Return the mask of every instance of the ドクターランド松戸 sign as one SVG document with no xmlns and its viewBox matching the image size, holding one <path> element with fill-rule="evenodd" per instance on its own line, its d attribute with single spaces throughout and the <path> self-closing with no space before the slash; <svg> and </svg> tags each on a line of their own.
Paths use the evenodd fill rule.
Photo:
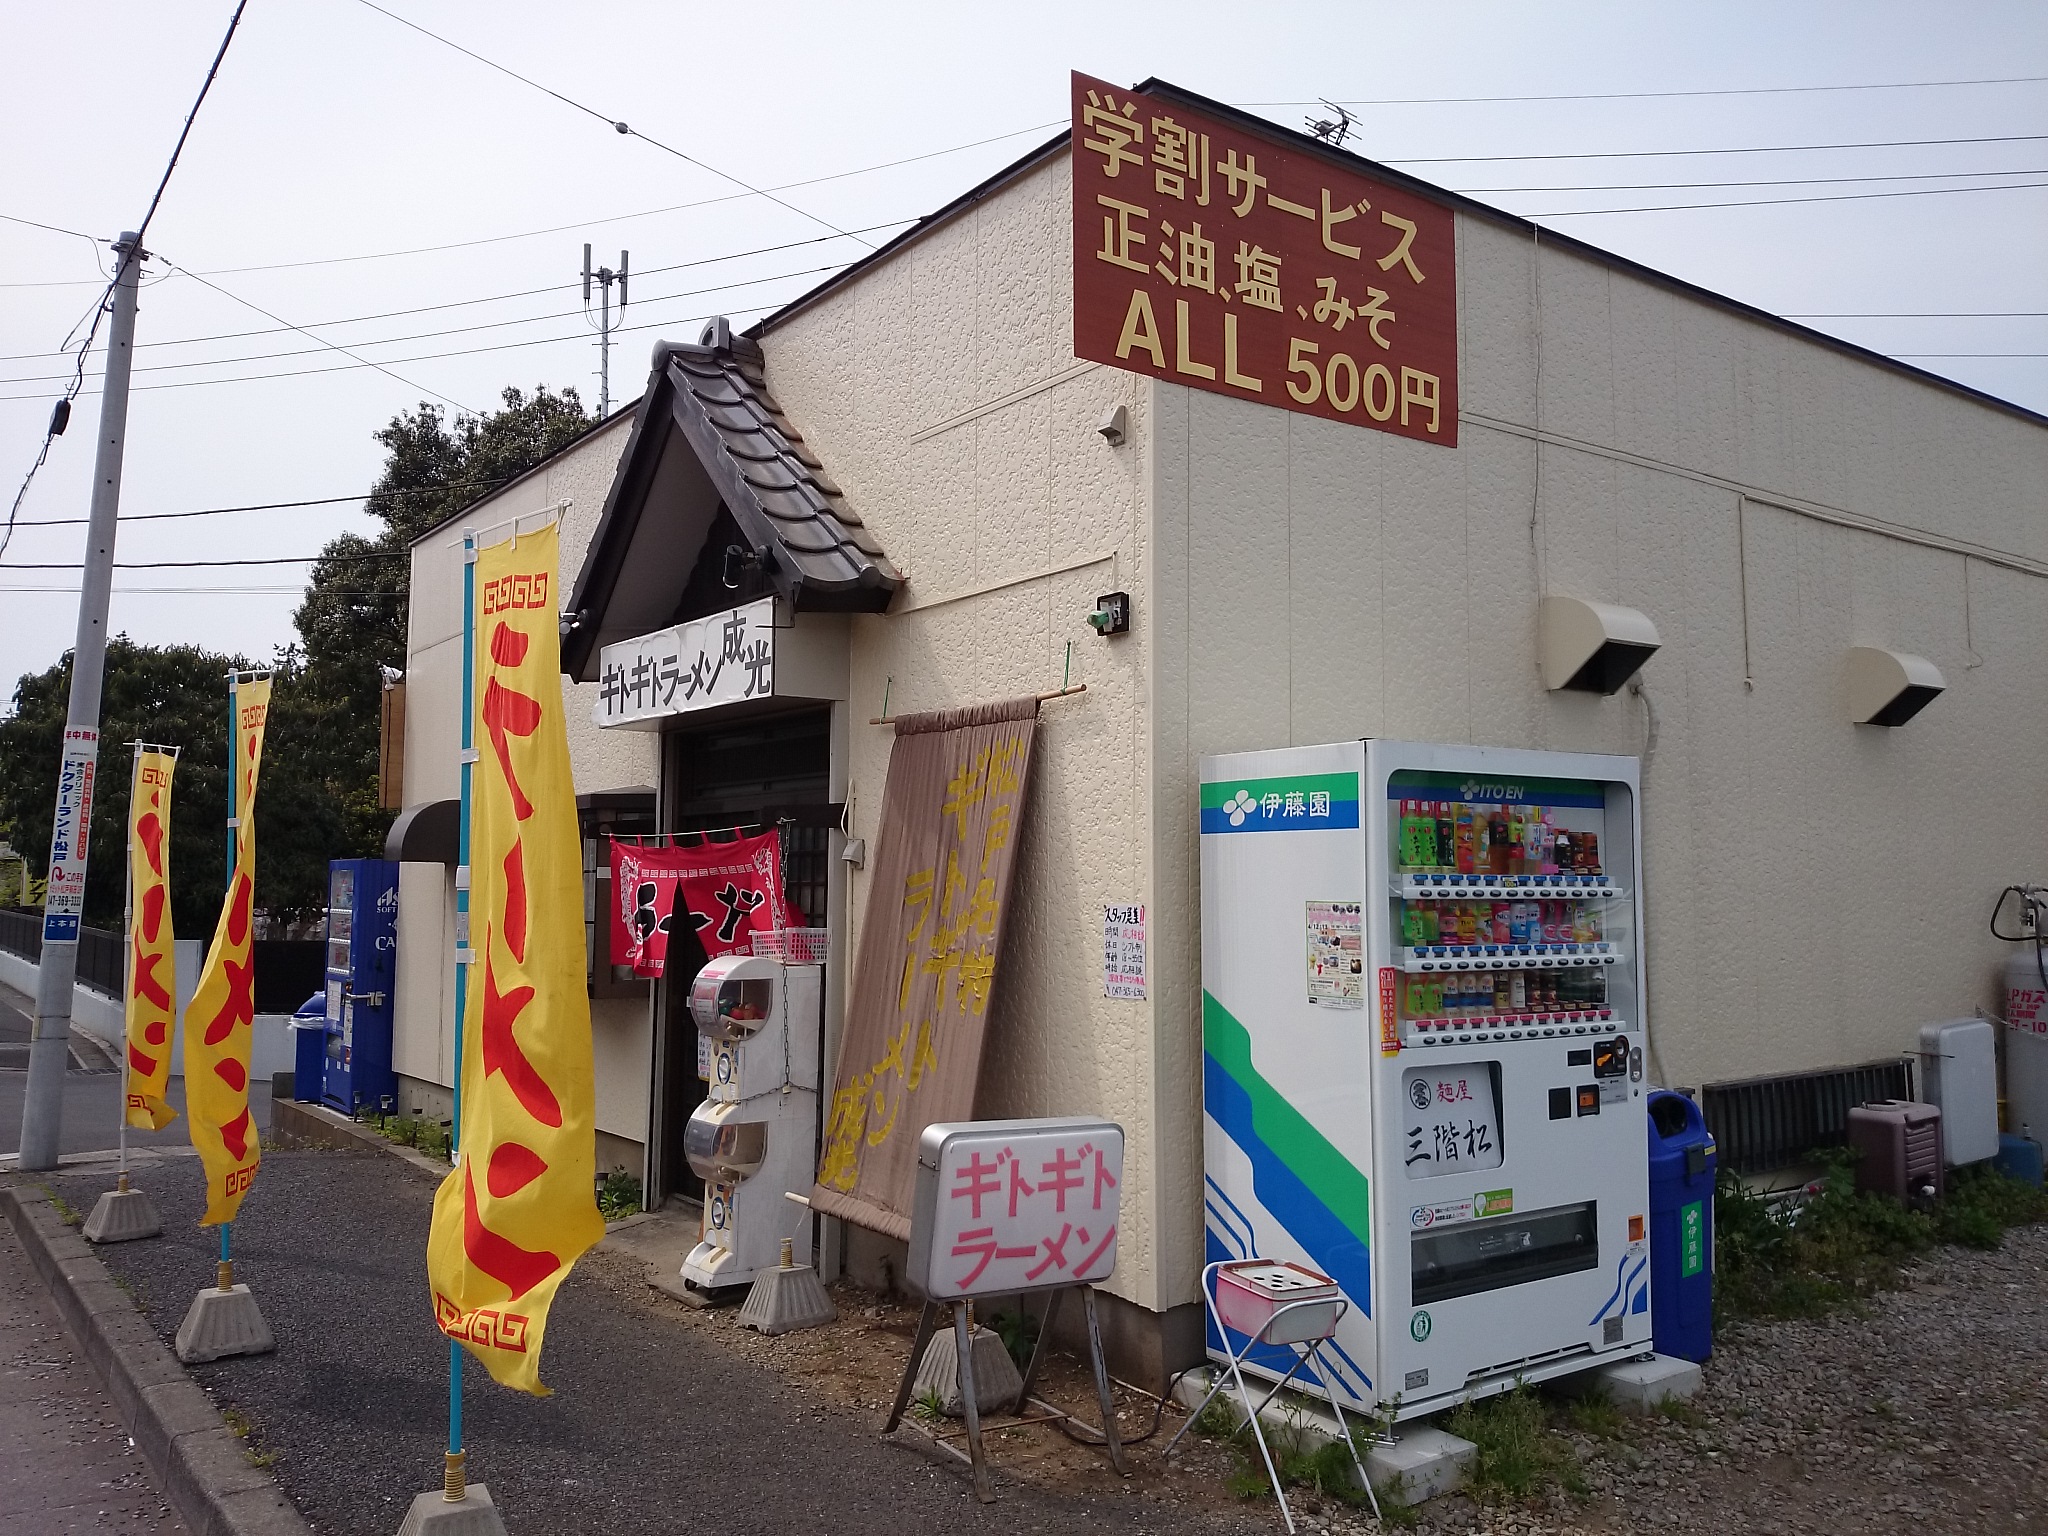
<svg viewBox="0 0 2048 1536">
<path fill-rule="evenodd" d="M 1170 382 L 1435 443 L 1456 445 L 1458 417 L 1454 214 L 1445 205 L 1362 172 L 1352 156 L 1309 148 L 1284 134 L 1201 111 L 1159 91 L 1133 93 L 1076 73 L 1072 83 L 1072 164 L 1075 355 Z"/>
</svg>

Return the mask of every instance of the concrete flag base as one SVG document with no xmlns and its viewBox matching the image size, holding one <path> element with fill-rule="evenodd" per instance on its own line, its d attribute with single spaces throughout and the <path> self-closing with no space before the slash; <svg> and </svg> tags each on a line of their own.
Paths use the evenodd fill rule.
<svg viewBox="0 0 2048 1536">
<path fill-rule="evenodd" d="M 133 1188 L 119 1188 L 103 1192 L 81 1230 L 87 1242 L 102 1244 L 154 1237 L 161 1234 L 162 1223 L 150 1200 L 143 1191 Z"/>
<path fill-rule="evenodd" d="M 505 1536 L 506 1530 L 486 1485 L 469 1483 L 461 1500 L 450 1501 L 442 1488 L 416 1494 L 397 1536 Z"/>
<path fill-rule="evenodd" d="M 812 1265 L 791 1265 L 764 1270 L 753 1282 L 738 1316 L 738 1324 L 771 1336 L 824 1325 L 836 1320 L 838 1313 Z"/>
<path fill-rule="evenodd" d="M 181 1363 L 201 1363 L 231 1356 L 266 1353 L 275 1349 L 275 1339 L 247 1285 L 237 1283 L 227 1290 L 212 1285 L 199 1290 L 175 1338 L 175 1352 Z"/>
<path fill-rule="evenodd" d="M 983 1415 L 1013 1411 L 1023 1387 L 1021 1374 L 1000 1337 L 987 1327 L 975 1326 L 972 1335 L 972 1364 L 978 1411 Z M 919 1365 L 912 1389 L 912 1402 L 925 1402 L 935 1394 L 948 1418 L 965 1416 L 959 1378 L 959 1354 L 955 1331 L 947 1327 L 935 1333 Z"/>
</svg>

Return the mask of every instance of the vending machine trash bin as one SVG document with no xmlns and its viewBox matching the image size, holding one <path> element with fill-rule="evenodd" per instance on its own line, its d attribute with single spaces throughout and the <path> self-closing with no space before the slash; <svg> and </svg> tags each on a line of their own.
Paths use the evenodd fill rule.
<svg viewBox="0 0 2048 1536">
<path fill-rule="evenodd" d="M 295 1043 L 295 1068 L 293 1076 L 293 1099 L 298 1102 L 316 1103 L 321 1100 L 327 1036 L 325 993 L 321 992 L 313 995 L 295 1011 L 292 1025 Z"/>
<path fill-rule="evenodd" d="M 1653 1343 L 1659 1353 L 1703 1363 L 1711 1352 L 1713 1203 L 1717 1168 L 1717 1150 L 1696 1103 L 1679 1093 L 1659 1090 L 1648 1096 L 1648 1124 Z"/>
</svg>

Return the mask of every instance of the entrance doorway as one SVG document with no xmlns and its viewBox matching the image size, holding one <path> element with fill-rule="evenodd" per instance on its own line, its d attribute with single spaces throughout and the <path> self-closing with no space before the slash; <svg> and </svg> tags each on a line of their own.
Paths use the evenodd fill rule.
<svg viewBox="0 0 2048 1536">
<path fill-rule="evenodd" d="M 829 802 L 830 705 L 728 721 L 680 726 L 663 733 L 664 834 L 699 834 L 718 842 L 783 824 L 790 899 L 811 926 L 825 927 L 828 839 L 842 808 Z M 697 1032 L 688 1010 L 689 989 L 707 958 L 693 929 L 670 935 L 666 972 L 657 989 L 653 1153 L 650 1159 L 651 1204 L 673 1194 L 701 1200 L 702 1183 L 691 1170 L 682 1148 L 690 1114 L 707 1094 L 698 1070 Z"/>
</svg>

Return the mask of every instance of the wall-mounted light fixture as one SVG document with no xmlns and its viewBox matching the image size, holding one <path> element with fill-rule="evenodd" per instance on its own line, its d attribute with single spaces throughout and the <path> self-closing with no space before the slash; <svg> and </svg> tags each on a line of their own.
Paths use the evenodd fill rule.
<svg viewBox="0 0 2048 1536">
<path fill-rule="evenodd" d="M 1853 647 L 1847 657 L 1850 715 L 1854 724 L 1896 727 L 1911 719 L 1947 687 L 1936 665 L 1925 658 L 1874 647 Z"/>
<path fill-rule="evenodd" d="M 1544 597 L 1539 608 L 1539 663 L 1545 687 L 1553 691 L 1565 689 L 1611 695 L 1621 688 L 1662 645 L 1653 621 L 1636 609 L 1570 597 Z"/>
<path fill-rule="evenodd" d="M 1127 407 L 1122 404 L 1115 404 L 1107 410 L 1096 429 L 1110 447 L 1122 446 L 1127 439 L 1128 419 Z"/>
</svg>

